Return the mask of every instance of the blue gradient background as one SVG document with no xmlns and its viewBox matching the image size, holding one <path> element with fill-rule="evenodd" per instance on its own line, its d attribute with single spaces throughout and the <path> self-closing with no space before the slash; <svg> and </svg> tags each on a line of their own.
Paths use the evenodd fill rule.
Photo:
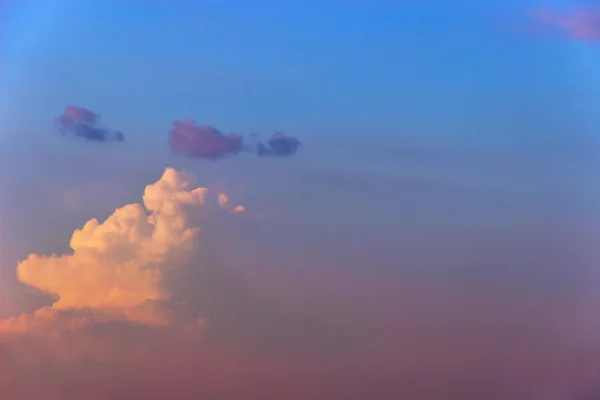
<svg viewBox="0 0 600 400">
<path fill-rule="evenodd" d="M 428 329 L 447 329 L 460 337 L 467 326 L 505 320 L 504 328 L 522 323 L 535 332 L 518 343 L 534 343 L 546 333 L 558 331 L 578 346 L 597 352 L 597 339 L 581 339 L 580 333 L 597 330 L 598 278 L 596 240 L 599 233 L 598 149 L 600 126 L 600 44 L 529 33 L 530 11 L 536 8 L 569 8 L 572 2 L 480 1 L 372 1 L 368 2 L 264 1 L 225 1 L 189 2 L 8 2 L 2 5 L 0 40 L 1 77 L 0 154 L 2 249 L 0 269 L 1 317 L 37 308 L 46 299 L 20 286 L 14 277 L 15 263 L 32 252 L 66 252 L 70 233 L 91 217 L 105 218 L 118 205 L 137 200 L 144 186 L 157 178 L 166 165 L 192 170 L 203 184 L 223 189 L 249 209 L 246 226 L 225 232 L 237 248 L 223 250 L 223 258 L 242 267 L 255 287 L 303 310 L 319 314 L 341 291 L 332 283 L 356 278 L 366 311 L 380 293 L 383 301 L 374 307 L 392 320 L 379 325 L 365 315 L 351 317 L 352 301 L 322 316 L 354 328 L 369 324 L 392 329 L 403 324 L 396 320 L 396 304 L 416 304 L 398 320 L 415 318 L 423 308 L 448 318 L 433 319 Z M 243 155 L 214 163 L 172 156 L 166 142 L 172 120 L 186 118 L 238 133 L 283 131 L 304 141 L 302 152 L 288 159 L 266 160 Z M 61 138 L 52 128 L 52 120 L 70 103 L 101 113 L 104 123 L 127 134 L 125 143 L 96 144 Z M 386 282 L 393 294 L 385 298 L 373 282 Z M 65 192 L 77 198 L 77 208 L 64 204 Z M 469 344 L 458 341 L 449 346 L 469 352 Z M 506 328 L 479 333 L 488 339 Z"/>
</svg>

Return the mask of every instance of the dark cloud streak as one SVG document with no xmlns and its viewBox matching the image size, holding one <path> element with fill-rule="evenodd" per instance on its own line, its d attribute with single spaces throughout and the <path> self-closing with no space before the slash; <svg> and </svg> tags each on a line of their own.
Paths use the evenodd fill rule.
<svg viewBox="0 0 600 400">
<path fill-rule="evenodd" d="M 297 152 L 302 145 L 300 141 L 296 138 L 287 136 L 283 133 L 273 133 L 271 138 L 266 144 L 258 143 L 257 156 L 290 156 Z"/>
<path fill-rule="evenodd" d="M 99 122 L 99 115 L 85 108 L 69 105 L 59 117 L 55 121 L 62 136 L 72 135 L 83 138 L 89 141 L 101 142 L 114 141 L 123 141 L 124 137 L 123 133 L 119 131 L 113 131 L 108 128 Z"/>
</svg>

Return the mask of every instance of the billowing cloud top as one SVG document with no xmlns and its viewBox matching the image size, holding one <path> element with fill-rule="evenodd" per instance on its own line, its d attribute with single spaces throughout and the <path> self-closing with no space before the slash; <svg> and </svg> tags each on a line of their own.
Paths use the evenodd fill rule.
<svg viewBox="0 0 600 400">
<path fill-rule="evenodd" d="M 349 340 L 329 326 L 313 318 L 282 310 L 254 295 L 241 272 L 221 264 L 211 251 L 214 243 L 209 226 L 222 217 L 244 213 L 244 207 L 233 202 L 227 194 L 196 186 L 194 177 L 186 172 L 167 168 L 158 181 L 145 187 L 141 203 L 132 203 L 119 208 L 104 221 L 91 219 L 72 234 L 69 253 L 47 256 L 32 254 L 17 265 L 17 276 L 22 283 L 51 295 L 54 302 L 33 312 L 0 320 L 0 395 L 12 399 L 48 398 L 65 399 L 91 397 L 77 395 L 77 389 L 71 389 L 68 396 L 54 386 L 38 381 L 33 386 L 23 376 L 37 376 L 37 369 L 52 365 L 63 369 L 60 378 L 79 383 L 81 378 L 73 378 L 81 371 L 96 373 L 96 368 L 86 369 L 91 364 L 111 374 L 115 366 L 132 369 L 163 365 L 167 358 L 187 358 L 192 362 L 187 370 L 194 370 L 198 360 L 205 360 L 215 343 L 214 351 L 224 345 L 232 352 L 239 354 L 260 349 L 269 357 L 272 352 L 306 354 L 308 348 L 318 352 L 346 346 Z M 113 393 L 93 397 L 100 399 L 115 398 Z M 204 212 L 213 207 L 227 213 Z M 46 396 L 46 390 L 56 395 Z"/>
<path fill-rule="evenodd" d="M 171 147 L 176 153 L 191 157 L 198 158 L 217 159 L 228 155 L 235 154 L 241 151 L 243 146 L 243 140 L 242 136 L 234 134 L 226 135 L 214 127 L 207 125 L 198 126 L 195 121 L 187 119 L 183 121 L 173 121 L 173 127 L 169 133 L 169 142 Z"/>
<path fill-rule="evenodd" d="M 538 10 L 533 14 L 536 21 L 541 23 L 547 26 L 556 28 L 563 35 L 573 39 L 593 41 L 600 41 L 600 8 L 594 9 L 581 9 L 565 13 L 557 13 L 546 10 Z"/>
<path fill-rule="evenodd" d="M 187 119 L 183 121 L 173 121 L 173 127 L 169 133 L 169 144 L 172 150 L 178 154 L 193 158 L 202 158 L 215 160 L 244 151 L 254 153 L 259 156 L 289 156 L 297 152 L 301 145 L 299 140 L 281 133 L 275 133 L 267 143 L 257 143 L 251 146 L 244 146 L 244 137 L 233 133 L 226 135 L 219 130 L 209 125 L 198 126 L 195 121 Z"/>
<path fill-rule="evenodd" d="M 147 323 L 169 323 L 168 313 L 160 307 L 156 307 L 169 299 L 170 294 L 165 282 L 166 275 L 184 267 L 194 253 L 199 229 L 190 222 L 189 207 L 204 205 L 208 189 L 194 186 L 194 177 L 188 173 L 167 168 L 158 181 L 146 187 L 142 197 L 142 204 L 134 203 L 119 208 L 103 222 L 91 218 L 81 229 L 75 230 L 70 241 L 72 254 L 41 256 L 33 254 L 17 266 L 17 275 L 21 282 L 54 296 L 56 300 L 52 306 L 52 310 L 92 310 L 124 319 Z M 239 206 L 231 206 L 226 195 L 222 194 L 218 196 L 221 207 L 235 213 L 239 213 Z"/>
<path fill-rule="evenodd" d="M 85 108 L 69 105 L 60 116 L 56 119 L 60 132 L 64 135 L 71 134 L 78 137 L 81 137 L 89 141 L 105 142 L 106 141 L 123 141 L 124 137 L 123 133 L 119 131 L 112 131 L 99 122 L 99 115 Z"/>
</svg>

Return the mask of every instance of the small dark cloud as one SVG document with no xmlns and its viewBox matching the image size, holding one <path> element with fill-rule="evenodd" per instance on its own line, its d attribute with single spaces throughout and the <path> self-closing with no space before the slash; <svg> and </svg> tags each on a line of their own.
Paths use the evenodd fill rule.
<svg viewBox="0 0 600 400">
<path fill-rule="evenodd" d="M 169 144 L 172 150 L 179 154 L 194 158 L 219 159 L 228 155 L 236 154 L 242 150 L 243 146 L 243 137 L 232 133 L 227 136 L 214 127 L 207 125 L 198 126 L 195 121 L 187 119 L 183 121 L 173 121 L 173 127 L 169 133 Z"/>
<path fill-rule="evenodd" d="M 286 136 L 284 133 L 279 132 L 272 134 L 272 136 L 266 144 L 258 143 L 257 150 L 257 156 L 290 156 L 297 152 L 302 145 L 300 141 L 294 137 Z"/>
<path fill-rule="evenodd" d="M 188 119 L 182 121 L 173 121 L 173 127 L 169 132 L 169 145 L 175 153 L 192 158 L 201 158 L 215 160 L 242 152 L 250 152 L 262 157 L 283 157 L 295 154 L 302 145 L 298 139 L 288 136 L 283 133 L 274 133 L 265 144 L 256 140 L 256 134 L 249 135 L 254 143 L 244 146 L 244 137 L 234 133 L 226 135 L 219 130 L 209 125 L 197 125 L 195 121 Z"/>
<path fill-rule="evenodd" d="M 55 121 L 57 124 L 60 132 L 63 136 L 70 135 L 83 138 L 89 141 L 103 142 L 110 141 L 124 141 L 124 134 L 119 131 L 113 131 L 108 128 L 99 122 L 100 116 L 92 111 L 85 108 L 69 105 L 59 117 Z"/>
</svg>

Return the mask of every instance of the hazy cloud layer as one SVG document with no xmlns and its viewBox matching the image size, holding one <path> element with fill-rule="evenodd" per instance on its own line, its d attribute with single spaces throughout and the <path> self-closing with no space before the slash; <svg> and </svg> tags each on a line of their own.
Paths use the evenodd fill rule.
<svg viewBox="0 0 600 400">
<path fill-rule="evenodd" d="M 173 121 L 173 126 L 169 133 L 169 145 L 174 152 L 191 158 L 201 158 L 214 160 L 243 152 L 252 152 L 259 156 L 289 156 L 297 152 L 301 145 L 299 140 L 281 133 L 276 133 L 265 143 L 256 142 L 250 145 L 245 145 L 243 136 L 232 133 L 226 135 L 219 130 L 209 125 L 197 125 L 195 121 L 187 119 L 183 121 Z"/>
<path fill-rule="evenodd" d="M 473 234 L 464 224 L 452 229 L 451 242 L 437 242 L 429 237 L 445 225 L 429 208 L 416 223 L 422 225 L 434 220 L 427 239 L 420 238 L 408 216 L 417 212 L 401 202 L 408 192 L 380 196 L 377 203 L 361 203 L 342 215 L 348 226 L 333 217 L 348 198 L 345 191 L 329 200 L 325 188 L 346 177 L 328 176 L 318 203 L 300 218 L 333 224 L 292 225 L 287 231 L 278 225 L 271 240 L 251 240 L 261 234 L 257 226 L 247 238 L 234 235 L 243 229 L 248 214 L 237 210 L 236 196 L 196 186 L 193 175 L 167 168 L 160 178 L 143 190 L 140 202 L 120 207 L 106 219 L 89 221 L 72 234 L 70 252 L 52 256 L 31 255 L 18 264 L 18 275 L 24 283 L 53 295 L 53 300 L 36 311 L 0 321 L 0 398 L 11 400 L 107 400 L 180 398 L 257 399 L 438 399 L 442 398 L 532 400 L 594 398 L 600 357 L 593 343 L 573 340 L 578 305 L 574 294 L 583 292 L 572 275 L 582 269 L 580 257 L 586 247 L 575 232 L 550 232 L 551 243 L 544 239 L 550 227 L 536 230 L 530 221 L 507 232 Z M 391 232 L 387 240 L 354 217 L 365 204 L 370 205 L 369 217 L 374 220 L 374 209 L 383 209 L 386 221 L 407 229 Z M 387 207 L 393 199 L 393 206 L 409 210 L 394 220 Z M 303 191 L 286 191 L 306 209 Z M 267 287 L 276 287 L 284 294 L 262 297 Z M 254 261 L 261 265 L 244 264 L 257 253 L 269 254 Z M 237 253 L 237 261 L 226 260 L 222 253 Z M 251 213 L 257 204 L 245 199 L 243 203 Z M 251 278 L 256 268 L 269 268 L 260 276 Z M 222 236 L 215 227 L 232 226 Z M 310 228 L 332 232 L 315 236 Z M 271 196 L 269 206 L 285 200 Z M 260 186 L 250 185 L 253 191 L 265 191 Z M 589 244 L 598 235 L 589 233 Z M 273 240 L 289 236 L 289 242 Z M 364 233 L 353 237 L 352 229 Z"/>
<path fill-rule="evenodd" d="M 89 141 L 103 142 L 110 141 L 123 141 L 124 137 L 123 133 L 119 131 L 112 131 L 101 123 L 99 115 L 85 108 L 69 105 L 64 111 L 56 120 L 60 133 L 64 135 L 72 135 L 83 138 Z"/>
</svg>

